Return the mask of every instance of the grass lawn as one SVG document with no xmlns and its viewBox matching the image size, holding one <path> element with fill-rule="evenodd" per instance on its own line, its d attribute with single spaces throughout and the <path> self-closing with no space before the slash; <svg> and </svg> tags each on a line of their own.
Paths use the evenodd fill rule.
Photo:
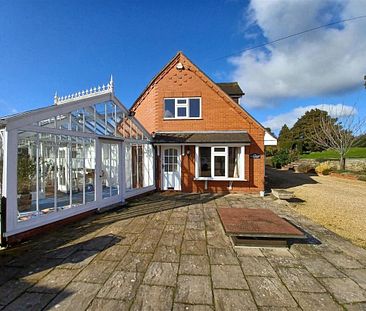
<svg viewBox="0 0 366 311">
<path fill-rule="evenodd" d="M 306 154 L 300 155 L 300 158 L 305 159 L 339 159 L 338 155 L 335 151 L 331 150 L 324 150 L 326 151 L 318 152 L 313 152 L 309 154 Z M 366 147 L 352 147 L 345 157 L 349 158 L 366 158 Z"/>
</svg>

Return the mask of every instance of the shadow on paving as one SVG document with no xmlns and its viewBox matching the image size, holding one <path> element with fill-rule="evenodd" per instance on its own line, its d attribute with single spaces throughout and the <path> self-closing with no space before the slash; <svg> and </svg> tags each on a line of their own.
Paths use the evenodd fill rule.
<svg viewBox="0 0 366 311">
<path fill-rule="evenodd" d="M 113 246 L 122 240 L 122 238 L 112 234 L 95 237 L 83 242 L 51 249 L 46 249 L 41 253 L 30 251 L 24 253 L 20 253 L 1 266 L 0 287 L 0 306 L 6 306 L 5 310 L 39 310 L 46 306 L 50 308 L 73 293 L 62 289 L 67 285 L 68 279 L 65 283 L 65 275 L 73 275 L 72 269 L 76 270 L 88 264 L 100 252 Z M 37 281 L 45 277 L 53 280 L 54 287 L 48 287 Z M 50 277 L 48 273 L 53 273 L 55 277 Z M 58 267 L 61 269 L 52 270 Z M 57 297 L 55 296 L 62 291 Z"/>
<path fill-rule="evenodd" d="M 306 184 L 317 184 L 318 182 L 313 179 L 312 176 L 318 176 L 313 173 L 296 173 L 291 170 L 282 170 L 271 168 L 273 167 L 266 166 L 266 190 L 269 191 L 272 189 L 285 189 L 303 185 Z"/>
</svg>

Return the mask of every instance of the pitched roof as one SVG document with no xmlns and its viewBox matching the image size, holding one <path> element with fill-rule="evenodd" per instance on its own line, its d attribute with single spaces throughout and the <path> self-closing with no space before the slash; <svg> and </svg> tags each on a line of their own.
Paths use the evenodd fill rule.
<svg viewBox="0 0 366 311">
<path fill-rule="evenodd" d="M 148 84 L 143 91 L 131 106 L 130 111 L 132 111 L 137 108 L 140 101 L 148 90 L 153 87 L 154 83 L 160 78 L 164 75 L 164 72 L 168 71 L 173 65 L 175 61 L 179 59 L 182 56 L 205 77 L 205 81 L 207 84 L 212 83 L 213 87 L 216 87 L 226 98 L 226 100 L 232 104 L 234 109 L 238 109 L 242 113 L 243 113 L 247 116 L 256 124 L 262 129 L 266 131 L 262 124 L 259 122 L 240 105 L 239 105 L 224 91 L 209 77 L 196 65 L 185 55 L 180 50 L 155 76 Z"/>
<path fill-rule="evenodd" d="M 153 137 L 153 142 L 158 143 L 177 143 L 181 144 L 208 143 L 233 143 L 250 144 L 250 138 L 247 132 L 243 131 L 205 131 L 200 132 L 160 132 L 156 133 Z"/>
<path fill-rule="evenodd" d="M 230 96 L 242 96 L 245 94 L 238 84 L 238 82 L 228 82 L 224 83 L 216 83 L 222 90 Z"/>
</svg>

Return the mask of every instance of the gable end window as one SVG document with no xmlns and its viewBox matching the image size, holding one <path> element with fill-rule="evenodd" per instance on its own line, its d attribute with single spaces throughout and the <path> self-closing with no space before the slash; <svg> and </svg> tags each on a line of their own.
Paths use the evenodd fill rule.
<svg viewBox="0 0 366 311">
<path fill-rule="evenodd" d="M 192 98 L 164 98 L 164 119 L 197 119 L 201 118 L 201 98 L 197 97 Z"/>
</svg>

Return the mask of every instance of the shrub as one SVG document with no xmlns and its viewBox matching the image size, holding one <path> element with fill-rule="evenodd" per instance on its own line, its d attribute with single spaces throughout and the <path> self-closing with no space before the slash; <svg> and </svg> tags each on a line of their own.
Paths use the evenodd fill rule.
<svg viewBox="0 0 366 311">
<path fill-rule="evenodd" d="M 272 166 L 276 168 L 280 168 L 285 165 L 290 163 L 298 159 L 298 153 L 295 151 L 291 151 L 284 149 L 279 151 L 272 157 L 271 162 L 272 160 Z"/>
<path fill-rule="evenodd" d="M 316 173 L 319 174 L 325 175 L 329 175 L 330 171 L 331 173 L 332 167 L 329 162 L 323 162 L 319 164 L 315 169 Z"/>
</svg>

